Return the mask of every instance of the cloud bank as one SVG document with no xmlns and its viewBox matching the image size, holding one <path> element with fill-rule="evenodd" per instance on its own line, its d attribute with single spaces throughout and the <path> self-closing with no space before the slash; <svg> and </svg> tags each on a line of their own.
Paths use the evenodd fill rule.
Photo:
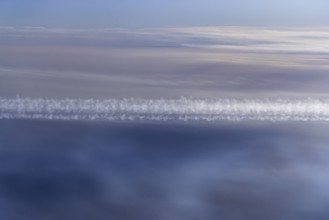
<svg viewBox="0 0 329 220">
<path fill-rule="evenodd" d="M 256 27 L 215 27 L 134 29 L 57 29 L 38 27 L 1 27 L 0 32 L 0 93 L 2 97 L 13 98 L 18 94 L 31 97 L 69 98 L 94 98 L 99 99 L 132 97 L 137 98 L 176 98 L 182 96 L 191 96 L 199 98 L 248 97 L 322 97 L 328 95 L 329 28 L 278 28 Z"/>
<path fill-rule="evenodd" d="M 15 119 L 19 118 L 26 119 L 89 120 L 145 120 L 168 121 L 176 120 L 185 121 L 200 121 L 198 120 L 213 121 L 227 120 L 229 121 L 252 120 L 281 121 L 291 120 L 296 121 L 329 121 L 329 99 L 302 99 L 298 100 L 280 99 L 222 99 L 212 100 L 190 99 L 185 98 L 177 99 L 120 99 L 98 100 L 90 99 L 86 100 L 80 99 L 34 99 L 26 98 L 6 99 L 0 98 L 0 119 Z"/>
</svg>

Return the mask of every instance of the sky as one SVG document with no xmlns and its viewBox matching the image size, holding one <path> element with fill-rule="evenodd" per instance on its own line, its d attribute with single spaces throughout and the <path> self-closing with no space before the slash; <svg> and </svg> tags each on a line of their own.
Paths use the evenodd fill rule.
<svg viewBox="0 0 329 220">
<path fill-rule="evenodd" d="M 53 220 L 151 219 L 171 220 L 264 219 L 319 220 L 328 219 L 329 126 L 324 122 L 329 120 L 329 0 L 50 0 L 0 0 L 0 207 L 0 219 Z"/>
<path fill-rule="evenodd" d="M 101 99 L 114 98 L 180 98 L 181 96 L 210 99 L 215 98 L 238 97 L 242 98 L 269 97 L 287 98 L 292 97 L 327 97 L 328 90 L 329 28 L 305 28 L 221 27 L 154 28 L 139 30 L 115 29 L 101 29 L 33 28 L 29 27 L 21 28 L 0 28 L 0 95 L 5 98 L 12 98 L 17 96 L 36 98 L 97 98 Z"/>
<path fill-rule="evenodd" d="M 184 0 L 178 1 L 142 0 L 138 1 L 124 0 L 119 1 L 107 0 L 60 0 L 56 1 L 44 0 L 2 0 L 0 4 L 0 96 L 10 98 L 20 95 L 24 97 L 61 98 L 178 98 L 182 96 L 201 98 L 241 97 L 324 97 L 328 94 L 329 24 L 329 2 L 325 0 L 285 0 L 272 1 L 250 0 Z"/>
<path fill-rule="evenodd" d="M 141 0 L 137 1 L 127 0 L 115 1 L 117 0 L 59 0 L 55 1 L 49 0 L 2 0 L 0 3 L 0 25 L 17 26 L 37 26 L 58 27 L 81 28 L 104 28 L 123 27 L 134 28 L 157 27 L 196 26 L 216 26 L 220 25 L 249 26 L 325 26 L 329 24 L 329 14 L 327 11 L 329 4 L 328 0 L 279 0 L 275 1 L 267 0 L 251 0 L 247 1 L 243 0 L 173 0 L 164 1 L 158 0 Z"/>
</svg>

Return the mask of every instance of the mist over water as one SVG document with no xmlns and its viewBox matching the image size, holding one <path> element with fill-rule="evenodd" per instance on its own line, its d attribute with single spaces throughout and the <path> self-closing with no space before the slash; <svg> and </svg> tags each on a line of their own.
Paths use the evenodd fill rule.
<svg viewBox="0 0 329 220">
<path fill-rule="evenodd" d="M 329 165 L 328 152 L 328 124 L 319 122 L 241 123 L 224 122 L 218 123 L 163 123 L 127 122 L 117 123 L 68 121 L 14 120 L 1 120 L 0 127 L 0 202 L 2 208 L 0 219 L 52 220 L 79 219 L 120 219 L 124 220 L 137 219 L 186 220 L 216 219 L 274 219 L 326 219 L 328 215 L 329 196 L 327 188 L 329 181 L 328 171 Z"/>
</svg>

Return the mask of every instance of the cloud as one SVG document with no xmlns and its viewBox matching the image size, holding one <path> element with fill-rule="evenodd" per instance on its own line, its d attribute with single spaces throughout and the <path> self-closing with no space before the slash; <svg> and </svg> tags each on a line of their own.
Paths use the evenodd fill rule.
<svg viewBox="0 0 329 220">
<path fill-rule="evenodd" d="M 178 220 L 203 219 L 216 220 L 221 219 L 268 220 L 287 219 L 297 220 L 304 219 L 325 219 L 328 215 L 328 170 L 329 166 L 328 151 L 328 123 L 296 123 L 292 122 L 278 123 L 188 123 L 116 123 L 31 120 L 3 120 L 0 124 L 1 137 L 0 186 L 0 201 L 5 209 L 0 214 L 1 219 L 25 219 L 29 220 L 50 219 L 123 219 L 173 219 Z"/>
<path fill-rule="evenodd" d="M 17 94 L 39 98 L 42 93 L 44 97 L 63 98 L 115 98 L 132 97 L 155 98 L 176 98 L 182 96 L 191 96 L 202 98 L 261 96 L 268 97 L 325 96 L 329 91 L 327 86 L 328 78 L 328 36 L 329 28 L 271 28 L 237 27 L 178 28 L 142 29 L 61 29 L 22 27 L 24 28 L 2 27 L 0 33 L 0 95 L 13 98 Z"/>
<path fill-rule="evenodd" d="M 329 99 L 305 99 L 297 100 L 277 99 L 273 100 L 269 99 L 229 99 L 209 100 L 191 99 L 183 98 L 174 100 L 162 99 L 149 100 L 145 99 L 97 100 L 89 99 L 85 100 L 79 99 L 39 99 L 18 98 L 14 99 L 0 99 L 0 119 L 15 119 L 20 118 L 24 119 L 89 120 L 144 120 L 167 121 L 181 120 L 182 121 L 197 121 L 201 120 L 210 121 L 236 121 L 245 120 L 278 121 L 329 121 Z"/>
</svg>

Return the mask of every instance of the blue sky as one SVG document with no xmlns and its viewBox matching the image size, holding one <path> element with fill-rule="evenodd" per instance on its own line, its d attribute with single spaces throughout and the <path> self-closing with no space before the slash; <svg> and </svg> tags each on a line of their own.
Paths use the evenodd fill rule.
<svg viewBox="0 0 329 220">
<path fill-rule="evenodd" d="M 97 28 L 110 27 L 134 27 L 138 28 L 149 27 L 196 26 L 234 25 L 245 26 L 325 26 L 329 25 L 329 13 L 326 12 L 329 7 L 329 1 L 325 0 L 281 0 L 273 1 L 251 0 L 247 1 L 243 0 L 169 0 L 165 1 L 161 0 L 141 0 L 137 1 L 129 0 L 81 0 L 77 1 L 71 0 L 2 0 L 0 3 L 0 25 L 17 26 L 36 26 L 59 27 Z"/>
</svg>

